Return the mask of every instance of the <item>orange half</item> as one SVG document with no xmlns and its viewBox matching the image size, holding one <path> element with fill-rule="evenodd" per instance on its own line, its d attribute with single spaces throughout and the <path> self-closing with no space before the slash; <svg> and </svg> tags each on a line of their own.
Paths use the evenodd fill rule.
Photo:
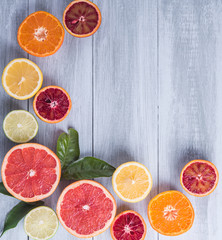
<svg viewBox="0 0 222 240">
<path fill-rule="evenodd" d="M 43 57 L 51 55 L 55 53 L 61 46 L 63 42 L 65 32 L 63 27 L 59 20 L 56 17 L 49 13 L 44 11 L 37 11 L 28 16 L 21 24 L 18 30 L 17 39 L 19 44 L 21 48 L 30 54 L 39 57 Z"/>
</svg>

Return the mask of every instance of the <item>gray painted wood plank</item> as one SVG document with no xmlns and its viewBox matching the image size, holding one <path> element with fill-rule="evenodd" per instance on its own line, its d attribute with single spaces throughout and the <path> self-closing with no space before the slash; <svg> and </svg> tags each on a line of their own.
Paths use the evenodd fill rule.
<svg viewBox="0 0 222 240">
<path fill-rule="evenodd" d="M 146 239 L 157 239 L 157 233 L 152 230 L 148 222 L 147 213 L 147 206 L 149 201 L 157 192 L 158 183 L 157 174 L 157 31 L 157 6 L 156 1 L 138 1 L 134 0 L 130 1 L 126 0 L 121 1 L 115 0 L 100 1 L 96 0 L 95 2 L 99 7 L 102 13 L 102 25 L 98 31 L 94 36 L 93 55 L 94 103 L 94 118 L 93 122 L 94 130 L 94 156 L 107 161 L 116 167 L 125 162 L 130 161 L 138 161 L 146 165 L 151 172 L 154 182 L 152 192 L 144 201 L 134 204 L 128 204 L 119 199 L 114 193 L 112 189 L 111 178 L 98 180 L 113 194 L 117 202 L 118 213 L 128 209 L 132 209 L 138 211 L 144 218 L 146 222 L 148 230 Z M 110 230 L 94 238 L 97 240 L 111 240 Z"/>
<path fill-rule="evenodd" d="M 220 1 L 195 0 L 183 1 L 176 0 L 172 1 L 160 0 L 159 19 L 159 83 L 160 87 L 159 118 L 159 137 L 160 141 L 159 160 L 160 192 L 171 189 L 175 189 L 184 192 L 180 184 L 179 176 L 182 169 L 185 164 L 194 159 L 205 159 L 211 161 L 216 164 L 220 173 L 222 168 L 221 155 L 221 135 L 222 131 L 221 120 L 221 104 L 222 100 L 221 93 L 222 88 L 221 81 L 222 70 L 221 60 L 222 20 L 222 6 Z M 196 198 L 186 194 L 192 202 L 196 215 L 194 224 L 191 230 L 184 234 L 173 239 L 182 240 L 190 239 L 203 240 L 221 239 L 222 230 L 219 224 L 222 222 L 221 191 L 221 183 L 214 192 L 208 197 L 200 198 Z M 160 235 L 159 238 L 161 240 L 170 238 Z"/>
<path fill-rule="evenodd" d="M 27 13 L 28 9 L 28 0 L 15 1 L 13 0 L 2 0 L 1 5 L 0 12 L 1 16 L 0 39 L 0 72 L 2 73 L 4 68 L 9 62 L 15 58 L 25 58 L 28 56 L 20 47 L 17 42 L 17 30 L 24 17 Z M 27 110 L 27 101 L 22 101 L 16 100 L 6 94 L 1 83 L 0 90 L 0 99 L 1 103 L 0 114 L 0 122 L 2 126 L 3 120 L 7 113 L 13 110 L 22 109 Z M 0 197 L 1 204 L 0 219 L 0 229 L 2 229 L 6 215 L 19 201 L 13 198 L 5 196 L 1 194 Z M 21 221 L 16 228 L 5 233 L 1 239 L 4 240 L 11 240 L 15 239 L 22 240 L 26 240 L 27 237 L 23 229 L 23 222 Z M 15 145 L 9 140 L 8 140 L 4 134 L 2 127 L 1 127 L 0 136 L 0 144 L 1 148 L 0 155 L 1 163 L 6 153 Z"/>
<path fill-rule="evenodd" d="M 37 142 L 49 147 L 54 151 L 56 150 L 56 141 L 59 135 L 63 131 L 67 131 L 69 127 L 73 127 L 77 129 L 79 133 L 80 141 L 81 155 L 83 156 L 92 154 L 92 39 L 90 38 L 81 39 L 75 38 L 66 32 L 64 42 L 58 52 L 51 56 L 44 58 L 39 58 L 30 56 L 30 59 L 37 63 L 41 69 L 44 77 L 43 86 L 52 85 L 57 85 L 63 87 L 70 95 L 73 105 L 70 113 L 66 119 L 60 123 L 54 125 L 45 123 L 39 120 L 39 132 Z M 40 1 L 30 0 L 29 3 L 29 12 L 31 13 L 40 10 L 48 11 L 62 21 L 63 11 L 70 1 L 68 0 L 63 1 L 57 0 Z M 61 192 L 70 182 L 62 181 L 54 194 L 44 202 L 55 210 L 58 198 Z M 52 239 L 57 239 L 78 239 L 68 233 L 60 224 L 58 232 Z M 30 111 L 33 112 L 32 102 L 30 102 Z"/>
</svg>

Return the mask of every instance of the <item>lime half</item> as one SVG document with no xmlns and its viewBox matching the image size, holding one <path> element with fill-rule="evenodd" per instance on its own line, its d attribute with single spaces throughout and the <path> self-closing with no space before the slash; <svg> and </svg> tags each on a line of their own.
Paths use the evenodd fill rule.
<svg viewBox="0 0 222 240">
<path fill-rule="evenodd" d="M 45 206 L 42 206 L 35 208 L 28 213 L 25 218 L 24 223 L 24 228 L 27 235 L 33 239 L 38 240 L 45 240 L 50 238 L 54 236 L 58 228 L 59 224 L 58 219 L 56 213 L 50 208 Z"/>
<path fill-rule="evenodd" d="M 22 110 L 15 110 L 8 113 L 3 122 L 3 129 L 4 131 L 6 136 L 12 141 L 18 143 L 24 143 L 29 141 L 35 137 L 38 131 L 38 123 L 34 116 L 30 113 L 28 111 Z"/>
</svg>

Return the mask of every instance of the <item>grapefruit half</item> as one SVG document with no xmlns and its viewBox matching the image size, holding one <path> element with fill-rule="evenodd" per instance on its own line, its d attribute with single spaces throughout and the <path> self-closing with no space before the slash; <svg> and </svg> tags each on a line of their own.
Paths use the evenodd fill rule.
<svg viewBox="0 0 222 240">
<path fill-rule="evenodd" d="M 59 198 L 57 205 L 57 214 L 60 221 L 64 228 L 70 233 L 75 236 L 79 238 L 90 238 L 98 235 L 108 229 L 112 222 L 115 216 L 116 212 L 116 204 L 115 200 L 105 187 L 98 183 L 94 181 L 90 180 L 82 180 L 73 183 L 65 188 Z"/>
<path fill-rule="evenodd" d="M 28 202 L 32 202 L 40 200 L 50 196 L 55 190 L 59 183 L 61 174 L 61 170 L 60 161 L 56 155 L 48 148 L 42 145 L 34 143 L 28 143 L 15 146 L 7 153 L 3 161 L 1 171 L 3 184 L 8 191 L 10 193 L 16 198 L 23 201 Z"/>
</svg>

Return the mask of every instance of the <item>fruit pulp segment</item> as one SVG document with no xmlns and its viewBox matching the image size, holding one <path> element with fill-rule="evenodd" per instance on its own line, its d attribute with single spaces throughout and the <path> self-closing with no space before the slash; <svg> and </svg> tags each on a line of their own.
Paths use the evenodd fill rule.
<svg viewBox="0 0 222 240">
<path fill-rule="evenodd" d="M 94 186 L 90 184 L 85 183 L 73 189 L 70 189 L 65 195 L 61 204 L 60 214 L 63 221 L 65 222 L 66 226 L 73 230 L 77 233 L 81 235 L 89 235 L 104 228 L 106 223 L 112 216 L 113 207 L 113 203 L 105 194 L 101 188 Z"/>
<path fill-rule="evenodd" d="M 210 191 L 215 185 L 217 177 L 216 173 L 214 168 L 208 164 L 203 162 L 196 162 L 191 164 L 184 170 L 182 178 L 183 183 L 186 189 L 191 192 L 197 194 L 204 194 Z"/>
<path fill-rule="evenodd" d="M 20 195 L 25 198 L 31 198 L 38 195 L 42 195 L 48 193 L 51 189 L 57 178 L 56 171 L 55 169 L 57 164 L 56 160 L 44 150 L 37 149 L 30 147 L 22 149 L 18 149 L 12 152 L 8 159 L 5 171 L 5 175 L 7 184 L 15 193 Z"/>
<path fill-rule="evenodd" d="M 23 96 L 28 95 L 38 86 L 39 82 L 39 75 L 37 71 L 36 71 L 34 67 L 26 62 L 16 62 L 8 69 L 6 79 L 6 84 L 10 91 L 18 96 Z"/>
<path fill-rule="evenodd" d="M 145 229 L 142 221 L 138 216 L 132 213 L 127 213 L 122 215 L 118 218 L 116 220 L 114 223 L 113 228 L 113 233 L 116 239 L 119 240 L 130 240 L 128 239 L 135 240 L 139 240 L 143 238 Z"/>
<path fill-rule="evenodd" d="M 49 88 L 39 94 L 36 101 L 36 108 L 40 116 L 51 121 L 56 120 L 62 119 L 67 113 L 69 109 L 70 105 L 70 104 L 69 100 L 67 96 L 62 90 L 54 88 Z"/>
<path fill-rule="evenodd" d="M 120 193 L 124 195 L 124 197 L 130 199 L 134 199 L 140 197 L 146 192 L 150 184 L 149 180 L 149 176 L 147 174 L 145 170 L 140 167 L 133 165 L 132 166 L 124 167 L 118 174 L 116 178 L 117 189 Z"/>
<path fill-rule="evenodd" d="M 174 192 L 170 192 L 165 194 L 160 194 L 152 203 L 149 209 L 150 213 L 151 220 L 153 225 L 162 232 L 167 233 L 172 233 L 182 232 L 186 229 L 192 224 L 193 214 L 192 207 L 189 202 L 182 194 Z"/>
<path fill-rule="evenodd" d="M 65 18 L 65 23 L 69 30 L 74 33 L 79 35 L 83 34 L 87 34 L 92 32 L 98 24 L 99 17 L 98 13 L 95 8 L 91 4 L 84 2 L 77 2 L 79 3 L 74 3 L 68 10 L 66 13 Z"/>
</svg>

